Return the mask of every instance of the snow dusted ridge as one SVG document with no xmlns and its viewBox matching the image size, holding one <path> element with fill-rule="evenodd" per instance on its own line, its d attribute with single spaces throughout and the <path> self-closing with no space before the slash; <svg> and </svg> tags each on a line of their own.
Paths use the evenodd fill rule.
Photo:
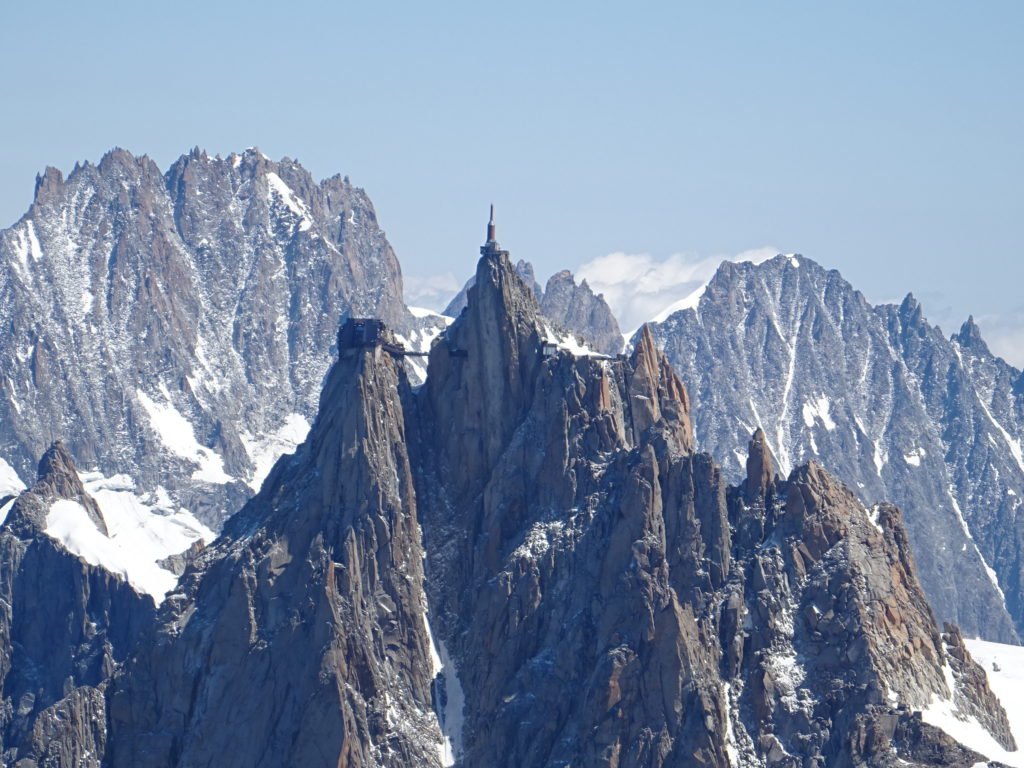
<svg viewBox="0 0 1024 768">
<path fill-rule="evenodd" d="M 0 483 L 9 464 L 24 481 L 33 477 L 37 459 L 52 441 L 60 438 L 81 464 L 96 467 L 107 476 L 129 475 L 142 493 L 159 487 L 215 529 L 257 489 L 275 459 L 299 444 L 318 407 L 323 376 L 332 362 L 340 318 L 347 315 L 382 318 L 393 331 L 410 336 L 430 324 L 404 310 L 400 269 L 365 193 L 339 176 L 317 182 L 294 160 L 273 161 L 254 149 L 222 159 L 196 150 L 180 158 L 164 173 L 149 158 L 114 149 L 97 164 L 78 165 L 67 177 L 51 167 L 37 181 L 34 203 L 20 221 L 0 234 L 0 313 L 0 446 Z"/>
<path fill-rule="evenodd" d="M 74 554 L 125 578 L 138 592 L 151 595 L 158 606 L 177 583 L 178 576 L 159 562 L 164 559 L 183 552 L 198 540 L 209 544 L 216 535 L 185 509 L 175 509 L 165 489 L 159 486 L 155 492 L 138 495 L 132 479 L 124 475 L 108 478 L 97 472 L 81 473 L 83 483 L 98 505 L 109 535 L 102 533 L 91 520 L 85 508 L 76 501 L 60 499 L 52 503 L 48 514 L 45 532 Z"/>
<path fill-rule="evenodd" d="M 1024 492 L 1024 374 L 991 354 L 971 320 L 950 338 L 928 323 L 918 302 L 910 295 L 899 305 L 872 305 L 839 274 L 801 256 L 780 255 L 758 264 L 723 262 L 703 289 L 697 304 L 690 289 L 688 306 L 650 325 L 653 335 L 684 381 L 694 402 L 694 429 L 698 447 L 718 458 L 728 476 L 743 478 L 745 456 L 736 450 L 758 426 L 763 429 L 781 475 L 814 457 L 870 504 L 890 500 L 903 510 L 920 577 L 938 620 L 956 622 L 966 633 L 1005 643 L 1024 638 L 1024 573 L 1021 549 L 1007 542 L 1024 540 L 1024 518 L 1019 511 Z"/>
</svg>

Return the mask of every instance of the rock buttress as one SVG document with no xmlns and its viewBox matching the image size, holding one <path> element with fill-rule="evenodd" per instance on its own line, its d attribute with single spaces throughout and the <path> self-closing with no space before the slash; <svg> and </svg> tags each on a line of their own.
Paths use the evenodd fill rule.
<svg viewBox="0 0 1024 768">
<path fill-rule="evenodd" d="M 420 536 L 405 437 L 401 393 L 409 388 L 400 365 L 380 345 L 344 350 L 325 383 L 319 416 L 306 443 L 294 455 L 280 460 L 259 495 L 228 523 L 223 536 L 185 572 L 179 593 L 171 596 L 150 650 L 144 651 L 117 681 L 110 701 L 113 766 L 372 766 L 438 766 L 439 732 L 431 701 L 432 663 L 424 619 Z"/>
</svg>

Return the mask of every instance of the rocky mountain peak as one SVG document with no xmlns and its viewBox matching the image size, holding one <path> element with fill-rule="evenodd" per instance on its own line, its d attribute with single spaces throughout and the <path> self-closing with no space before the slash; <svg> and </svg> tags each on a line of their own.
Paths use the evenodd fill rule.
<svg viewBox="0 0 1024 768">
<path fill-rule="evenodd" d="M 959 332 L 952 336 L 952 340 L 956 342 L 960 346 L 971 351 L 975 355 L 986 357 L 991 357 L 991 353 L 986 343 L 982 337 L 980 329 L 974 319 L 973 314 L 962 325 Z"/>
<path fill-rule="evenodd" d="M 899 305 L 899 311 L 900 315 L 905 317 L 918 316 L 922 316 L 922 309 L 920 303 L 912 293 L 908 293 Z"/>
<path fill-rule="evenodd" d="M 541 310 L 544 315 L 560 326 L 580 333 L 589 340 L 596 350 L 605 354 L 619 354 L 623 347 L 623 338 L 617 322 L 602 295 L 595 295 L 585 279 L 577 286 L 571 271 L 563 270 L 549 277 L 541 302 Z"/>
<path fill-rule="evenodd" d="M 89 551 L 99 538 L 110 535 L 95 499 L 88 494 L 65 447 L 58 440 L 45 453 L 39 464 L 39 480 L 17 498 L 0 526 L 0 601 L 5 607 L 0 614 L 0 761 L 4 765 L 95 765 L 106 745 L 105 685 L 119 664 L 130 654 L 154 622 L 154 600 L 131 586 L 123 574 L 96 562 L 96 551 Z"/>
<path fill-rule="evenodd" d="M 560 764 L 613 765 L 646 768 L 696 761 L 709 765 L 777 763 L 881 766 L 926 750 L 946 737 L 937 728 L 897 737 L 899 727 L 911 728 L 910 708 L 956 696 L 943 674 L 946 652 L 918 583 L 896 510 L 872 513 L 818 464 L 799 466 L 753 509 L 707 455 L 693 453 L 688 395 L 646 328 L 639 333 L 629 359 L 602 359 L 537 348 L 542 339 L 520 332 L 533 308 L 507 260 L 485 256 L 466 310 L 432 351 L 429 378 L 415 396 L 419 407 L 410 432 L 419 447 L 414 461 L 417 504 L 426 542 L 427 588 L 435 631 L 446 646 L 462 686 L 461 748 L 465 765 L 521 766 Z M 763 430 L 752 442 L 758 485 L 774 476 Z M 490 401 L 474 387 L 491 366 L 508 377 L 494 384 L 504 398 Z M 990 732 L 1005 738 L 1005 717 L 998 708 Z M 889 603 L 909 613 L 879 620 Z"/>
<path fill-rule="evenodd" d="M 105 520 L 95 499 L 86 491 L 71 457 L 61 441 L 57 439 L 44 453 L 39 463 L 37 482 L 15 504 L 10 516 L 10 526 L 22 536 L 32 535 L 43 532 L 47 526 L 47 513 L 53 501 L 64 500 L 75 502 L 83 508 L 92 524 L 104 536 L 110 535 Z"/>
<path fill-rule="evenodd" d="M 466 282 L 445 308 L 441 314 L 451 317 L 456 317 L 466 308 L 468 297 L 468 292 L 475 283 L 476 279 L 475 272 Z M 543 290 L 536 280 L 533 265 L 529 262 L 521 259 L 516 262 L 514 268 L 515 272 L 520 276 L 539 302 L 543 296 Z"/>
<path fill-rule="evenodd" d="M 224 535 L 185 573 L 179 593 L 162 617 L 156 638 L 111 685 L 111 745 L 107 757 L 111 766 L 214 765 L 229 757 L 237 765 L 293 765 L 362 768 L 405 765 L 439 768 L 442 739 L 431 696 L 434 673 L 431 639 L 424 611 L 422 552 L 403 406 L 412 396 L 392 333 L 376 324 L 364 335 L 341 330 L 338 359 L 325 380 L 320 411 L 304 445 L 293 455 L 281 459 L 256 497 L 226 525 Z M 245 719 L 245 729 L 233 728 L 224 717 Z M 203 664 L 185 663 L 203 657 Z"/>
<path fill-rule="evenodd" d="M 990 354 L 972 322 L 951 340 L 926 320 L 921 304 L 910 294 L 898 305 L 873 306 L 839 274 L 804 257 L 771 259 L 760 264 L 723 264 L 709 283 L 696 311 L 679 311 L 650 328 L 700 407 L 693 412 L 697 448 L 714 454 L 729 477 L 746 479 L 748 453 L 738 450 L 758 424 L 762 426 L 775 468 L 783 475 L 802 462 L 816 457 L 869 505 L 887 499 L 899 505 L 915 550 L 922 582 L 939 620 L 955 621 L 969 634 L 1000 642 L 1016 642 L 1024 628 L 1024 589 L 1018 545 L 1007 546 L 1007 538 L 1024 542 L 1019 506 L 1024 495 L 1024 470 L 1019 445 L 1024 438 L 1024 418 L 1016 385 L 1022 373 Z"/>
<path fill-rule="evenodd" d="M 646 324 L 640 331 L 630 358 L 632 370 L 629 381 L 630 407 L 637 435 L 657 423 L 665 427 L 671 433 L 676 450 L 686 454 L 693 451 L 693 437 L 689 398 L 681 379 L 657 346 Z"/>
<path fill-rule="evenodd" d="M 515 263 L 515 271 L 524 281 L 538 300 L 540 302 L 544 292 L 539 283 L 537 282 L 533 266 L 530 262 L 520 259 Z"/>
<path fill-rule="evenodd" d="M 746 482 L 744 488 L 744 494 L 750 503 L 764 503 L 775 477 L 772 458 L 765 433 L 762 428 L 758 427 L 753 434 L 748 446 L 748 456 L 746 462 Z"/>
<path fill-rule="evenodd" d="M 539 351 L 545 335 L 541 324 L 538 303 L 529 286 L 515 270 L 505 252 L 494 252 L 481 258 L 478 262 L 474 284 L 468 289 L 468 305 L 448 330 L 442 344 L 435 345 L 428 365 L 428 382 L 435 377 L 439 382 L 455 378 L 472 410 L 470 414 L 460 414 L 452 423 L 471 421 L 482 459 L 491 463 L 500 454 L 528 404 L 541 362 Z"/>
<path fill-rule="evenodd" d="M 533 265 L 526 261 L 519 259 L 514 268 L 537 299 L 542 314 L 557 327 L 581 335 L 596 351 L 610 355 L 618 354 L 622 351 L 624 342 L 616 320 L 602 296 L 594 294 L 585 280 L 577 286 L 571 272 L 563 270 L 556 273 L 549 278 L 546 288 L 542 289 L 535 279 Z M 455 317 L 466 307 L 467 292 L 477 279 L 473 275 L 444 310 L 445 315 Z"/>
<path fill-rule="evenodd" d="M 53 764 L 122 767 L 231 764 L 367 768 L 458 765 L 535 768 L 557 765 L 658 768 L 687 764 L 808 766 L 971 765 L 983 759 L 911 713 L 937 700 L 956 707 L 1009 749 L 1006 719 L 952 629 L 940 637 L 924 599 L 896 510 L 865 507 L 818 464 L 803 465 L 776 481 L 766 432 L 756 431 L 749 447 L 762 503 L 749 505 L 742 488 L 729 485 L 712 457 L 694 452 L 689 396 L 646 326 L 629 357 L 597 355 L 552 337 L 529 286 L 493 240 L 484 247 L 466 309 L 431 348 L 426 383 L 414 390 L 405 377 L 399 335 L 374 321 L 345 320 L 310 433 L 295 453 L 279 458 L 259 492 L 225 527 L 223 535 L 194 558 L 143 639 L 130 634 L 90 677 L 73 678 L 59 693 L 50 684 L 44 704 L 18 721 L 2 758 L 47 764 L 48 743 L 62 751 Z M 60 616 L 72 640 L 94 631 L 74 604 Z M 58 446 L 47 463 L 58 478 L 69 462 Z M 26 688 L 4 682 L 6 712 Z M 96 658 L 94 641 L 70 659 Z M 42 722 L 48 738 L 21 738 Z M 0 528 L 0 553 L 12 542 Z"/>
<path fill-rule="evenodd" d="M 52 200 L 64 182 L 63 173 L 58 169 L 51 166 L 47 166 L 43 173 L 36 176 L 34 195 L 34 202 L 40 205 L 44 204 Z"/>
<path fill-rule="evenodd" d="M 40 460 L 38 470 L 38 484 L 47 486 L 51 489 L 54 496 L 71 499 L 85 494 L 85 490 L 75 469 L 73 461 L 64 446 L 62 441 L 57 440 L 45 451 Z"/>
</svg>

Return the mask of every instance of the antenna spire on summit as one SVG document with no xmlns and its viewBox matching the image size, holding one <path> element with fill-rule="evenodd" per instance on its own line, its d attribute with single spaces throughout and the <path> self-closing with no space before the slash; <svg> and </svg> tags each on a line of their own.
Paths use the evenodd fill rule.
<svg viewBox="0 0 1024 768">
<path fill-rule="evenodd" d="M 496 231 L 494 219 L 494 204 L 490 205 L 490 216 L 487 228 L 487 239 L 484 245 L 480 249 L 481 255 L 488 256 L 508 255 L 508 252 L 502 250 L 496 240 Z"/>
</svg>

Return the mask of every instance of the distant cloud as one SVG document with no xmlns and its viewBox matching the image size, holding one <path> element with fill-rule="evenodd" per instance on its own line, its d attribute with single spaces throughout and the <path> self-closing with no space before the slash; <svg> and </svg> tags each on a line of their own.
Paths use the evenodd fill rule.
<svg viewBox="0 0 1024 768">
<path fill-rule="evenodd" d="M 975 314 L 975 319 L 984 340 L 992 353 L 1002 358 L 1015 367 L 1024 369 L 1024 307 L 1007 312 Z M 937 325 L 947 337 L 959 331 L 969 312 L 961 306 L 954 309 L 947 295 L 938 291 L 915 293 L 921 304 L 925 316 L 929 323 Z M 901 299 L 893 299 L 890 303 L 898 304 Z"/>
<path fill-rule="evenodd" d="M 1009 313 L 986 315 L 976 318 L 982 337 L 986 342 L 993 354 L 1001 357 L 1016 368 L 1024 368 L 1024 313 Z"/>
<path fill-rule="evenodd" d="M 624 331 L 629 332 L 674 303 L 688 296 L 708 282 L 723 261 L 760 263 L 780 253 L 777 248 L 767 246 L 742 252 L 733 256 L 721 255 L 702 257 L 691 254 L 674 254 L 660 261 L 648 254 L 611 253 L 583 264 L 576 269 L 576 280 L 585 279 L 595 292 L 603 294 Z"/>
<path fill-rule="evenodd" d="M 403 275 L 404 299 L 408 305 L 422 307 L 436 311 L 442 311 L 454 295 L 458 292 L 462 285 L 456 278 L 451 271 L 443 273 L 428 275 Z"/>
</svg>

